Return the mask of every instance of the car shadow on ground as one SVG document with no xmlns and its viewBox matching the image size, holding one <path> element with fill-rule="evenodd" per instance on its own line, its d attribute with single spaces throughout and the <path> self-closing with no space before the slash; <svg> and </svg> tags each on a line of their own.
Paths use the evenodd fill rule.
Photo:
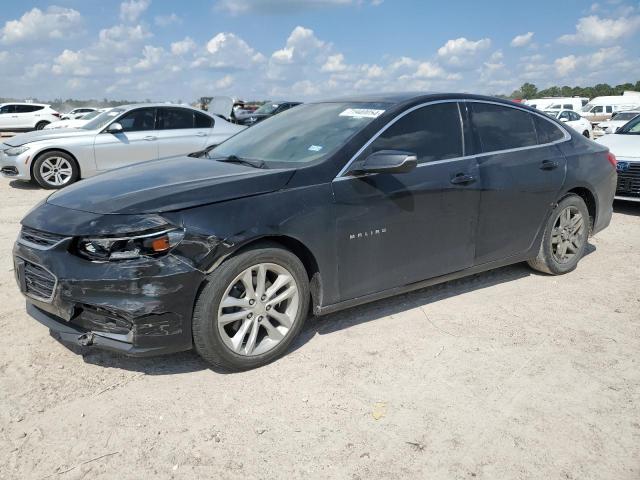
<svg viewBox="0 0 640 480">
<path fill-rule="evenodd" d="M 14 180 L 9 182 L 10 187 L 21 190 L 41 190 L 40 186 L 32 182 L 28 181 L 16 180 Z"/>
<path fill-rule="evenodd" d="M 634 216 L 640 216 L 640 202 L 636 202 L 616 200 L 613 205 L 614 212 L 617 213 Z"/>
<path fill-rule="evenodd" d="M 301 333 L 289 349 L 289 353 L 302 347 L 317 335 L 326 335 L 364 323 L 427 305 L 437 301 L 520 279 L 532 275 L 546 275 L 533 271 L 523 262 L 436 285 L 320 317 L 309 317 Z M 64 344 L 67 348 L 77 354 L 82 355 L 84 362 L 100 366 L 138 372 L 148 375 L 168 375 L 194 372 L 208 369 L 220 374 L 233 373 L 212 366 L 205 362 L 193 351 L 148 358 L 135 358 L 96 349 Z M 585 256 L 595 252 L 596 247 L 588 243 Z"/>
</svg>

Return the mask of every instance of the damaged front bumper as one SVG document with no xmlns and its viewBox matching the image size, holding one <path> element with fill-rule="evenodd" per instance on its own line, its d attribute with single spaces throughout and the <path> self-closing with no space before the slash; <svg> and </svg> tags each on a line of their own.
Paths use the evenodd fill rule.
<svg viewBox="0 0 640 480">
<path fill-rule="evenodd" d="M 19 240 L 15 243 L 13 252 L 16 280 L 27 301 L 27 312 L 34 318 L 45 325 L 62 341 L 88 347 L 93 346 L 136 356 L 161 354 L 187 350 L 192 347 L 191 318 L 196 295 L 205 275 L 185 258 L 173 253 L 157 258 L 143 257 L 133 260 L 97 263 L 79 257 L 71 252 L 72 237 L 68 237 L 49 248 L 43 249 Z"/>
</svg>

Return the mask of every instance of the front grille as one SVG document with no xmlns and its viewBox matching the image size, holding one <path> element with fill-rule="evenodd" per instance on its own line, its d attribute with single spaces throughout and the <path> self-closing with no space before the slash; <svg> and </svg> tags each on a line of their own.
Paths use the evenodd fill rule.
<svg viewBox="0 0 640 480">
<path fill-rule="evenodd" d="M 34 246 L 45 249 L 53 246 L 65 238 L 65 236 L 41 231 L 27 227 L 22 227 L 20 235 L 20 240 Z"/>
<path fill-rule="evenodd" d="M 56 284 L 56 279 L 52 274 L 42 267 L 27 261 L 24 261 L 24 293 L 37 298 L 48 300 L 52 298 Z"/>
<path fill-rule="evenodd" d="M 616 195 L 634 197 L 640 197 L 640 162 L 628 162 L 628 168 L 618 170 L 618 177 Z M 627 163 L 623 160 L 618 163 Z"/>
</svg>

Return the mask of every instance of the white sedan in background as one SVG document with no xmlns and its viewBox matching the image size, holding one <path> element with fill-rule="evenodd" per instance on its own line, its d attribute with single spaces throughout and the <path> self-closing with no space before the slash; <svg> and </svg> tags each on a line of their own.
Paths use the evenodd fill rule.
<svg viewBox="0 0 640 480">
<path fill-rule="evenodd" d="M 217 116 L 187 106 L 164 104 L 136 104 L 117 107 L 99 115 L 80 128 L 47 130 L 22 134 L 6 140 L 0 147 L 0 172 L 5 178 L 23 180 L 34 180 L 43 188 L 58 189 L 68 185 L 81 178 L 89 177 L 108 170 L 147 161 L 193 153 L 221 143 L 246 127 L 233 124 Z"/>
<path fill-rule="evenodd" d="M 63 128 L 80 128 L 99 115 L 104 112 L 110 110 L 110 108 L 102 108 L 104 109 L 94 110 L 85 114 L 79 118 L 75 119 L 60 120 L 60 121 L 50 123 L 44 127 L 44 130 L 47 130 Z"/>
<path fill-rule="evenodd" d="M 593 138 L 593 128 L 591 122 L 585 118 L 581 117 L 577 112 L 570 110 L 545 110 L 544 113 L 559 120 L 572 128 L 587 138 Z"/>
<path fill-rule="evenodd" d="M 613 133 L 598 138 L 597 142 L 608 147 L 613 154 L 617 157 L 617 163 L 616 167 L 618 175 L 615 199 L 640 202 L 640 114 Z"/>
<path fill-rule="evenodd" d="M 640 110 L 635 110 L 633 111 L 623 111 L 614 113 L 610 120 L 598 123 L 594 130 L 594 136 L 600 136 L 606 134 L 616 133 L 617 130 L 631 120 L 640 115 Z"/>
</svg>

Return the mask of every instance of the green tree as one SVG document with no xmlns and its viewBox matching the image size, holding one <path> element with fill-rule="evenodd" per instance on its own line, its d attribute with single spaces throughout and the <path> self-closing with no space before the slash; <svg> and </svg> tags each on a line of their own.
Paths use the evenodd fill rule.
<svg viewBox="0 0 640 480">
<path fill-rule="evenodd" d="M 519 91 L 521 92 L 522 98 L 527 99 L 535 98 L 538 93 L 538 91 L 537 87 L 533 84 L 526 82 L 520 87 Z"/>
</svg>

